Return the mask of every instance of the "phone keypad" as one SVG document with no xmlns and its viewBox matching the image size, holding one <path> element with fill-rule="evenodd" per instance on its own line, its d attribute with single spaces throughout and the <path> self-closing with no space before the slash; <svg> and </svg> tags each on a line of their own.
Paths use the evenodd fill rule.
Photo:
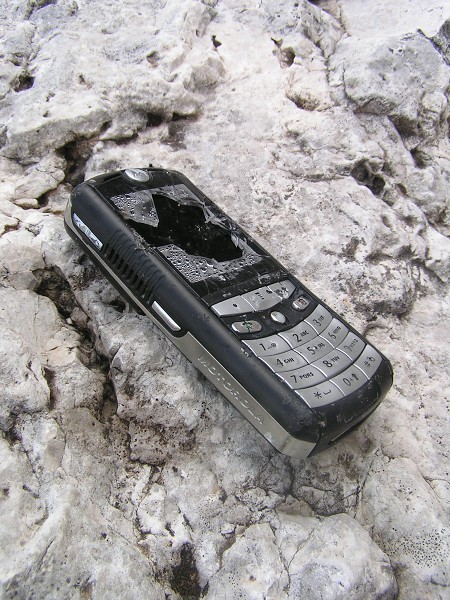
<svg viewBox="0 0 450 600">
<path fill-rule="evenodd" d="M 319 336 L 317 336 L 309 343 L 299 347 L 296 351 L 302 354 L 309 364 L 315 361 L 328 354 L 334 347 L 327 341 Z"/>
<path fill-rule="evenodd" d="M 326 355 L 322 358 L 312 363 L 315 367 L 319 368 L 328 378 L 333 376 L 337 374 L 351 364 L 352 360 L 348 356 L 336 349 L 332 351 Z"/>
<path fill-rule="evenodd" d="M 318 384 L 327 378 L 319 369 L 309 365 L 289 372 L 278 374 L 292 389 L 296 390 Z"/>
<path fill-rule="evenodd" d="M 318 303 L 287 279 L 278 283 L 267 285 L 217 303 L 211 307 L 221 317 L 241 314 L 241 320 L 236 320 L 228 323 L 232 330 L 243 337 L 242 342 L 313 409 L 337 401 L 358 389 L 368 381 L 378 368 L 382 359 L 377 351 L 352 332 L 324 306 Z M 253 318 L 248 313 L 259 313 Z M 266 335 L 275 329 L 276 333 Z"/>
<path fill-rule="evenodd" d="M 335 347 L 342 343 L 348 333 L 347 327 L 341 322 L 334 317 L 327 328 L 322 332 L 321 336 L 325 339 L 329 341 Z"/>
<path fill-rule="evenodd" d="M 363 351 L 359 357 L 355 362 L 355 366 L 362 370 L 368 379 L 373 375 L 381 363 L 381 357 L 377 351 L 373 348 L 368 345 L 366 345 Z"/>
<path fill-rule="evenodd" d="M 359 337 L 352 333 L 349 333 L 346 337 L 344 341 L 337 348 L 350 357 L 351 359 L 356 360 L 359 356 L 364 348 L 365 344 Z"/>
<path fill-rule="evenodd" d="M 276 294 L 282 300 L 289 298 L 295 290 L 295 286 L 289 279 L 284 281 L 280 282 L 267 286 L 270 290 Z"/>
<path fill-rule="evenodd" d="M 367 380 L 364 373 L 355 365 L 353 365 L 341 373 L 337 376 L 332 378 L 331 382 L 338 386 L 342 392 L 346 395 L 356 390 L 364 384 Z"/>
</svg>

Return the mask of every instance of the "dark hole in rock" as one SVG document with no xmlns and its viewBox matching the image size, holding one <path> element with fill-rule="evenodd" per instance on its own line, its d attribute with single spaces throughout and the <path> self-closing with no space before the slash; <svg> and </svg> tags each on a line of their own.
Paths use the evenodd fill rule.
<svg viewBox="0 0 450 600">
<path fill-rule="evenodd" d="M 18 77 L 14 86 L 14 90 L 17 92 L 21 92 L 31 88 L 34 84 L 35 78 L 30 75 L 27 73 L 22 73 Z"/>
<path fill-rule="evenodd" d="M 411 155 L 414 161 L 416 167 L 420 168 L 424 168 L 430 165 L 431 161 L 430 157 L 422 150 L 416 147 L 411 150 Z"/>
<path fill-rule="evenodd" d="M 374 175 L 372 182 L 368 185 L 369 189 L 373 192 L 374 195 L 379 195 L 385 187 L 385 183 L 384 179 L 380 176 L 376 175 L 375 177 Z"/>
<path fill-rule="evenodd" d="M 199 581 L 199 574 L 196 566 L 193 549 L 192 545 L 186 542 L 181 546 L 179 563 L 172 568 L 172 574 L 170 578 L 170 582 L 171 588 L 183 598 L 189 598 L 189 600 L 197 600 L 200 598 L 202 591 Z"/>
<path fill-rule="evenodd" d="M 351 172 L 351 176 L 357 181 L 361 183 L 365 183 L 369 180 L 370 174 L 366 167 L 364 163 L 359 163 L 353 168 Z"/>
<path fill-rule="evenodd" d="M 147 115 L 147 119 L 146 126 L 149 127 L 156 127 L 162 124 L 164 120 L 164 119 L 161 115 L 152 113 L 148 113 Z"/>
<path fill-rule="evenodd" d="M 152 52 L 148 54 L 146 58 L 149 63 L 152 67 L 156 67 L 158 65 L 159 59 L 159 55 L 157 51 L 152 51 Z"/>
<path fill-rule="evenodd" d="M 295 53 L 292 48 L 286 48 L 281 50 L 280 62 L 281 62 L 283 66 L 288 67 L 289 67 L 293 64 L 295 57 Z"/>
</svg>

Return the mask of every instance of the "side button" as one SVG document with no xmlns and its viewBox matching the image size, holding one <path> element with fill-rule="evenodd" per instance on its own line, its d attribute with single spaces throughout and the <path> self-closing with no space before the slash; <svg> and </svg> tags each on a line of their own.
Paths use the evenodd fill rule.
<svg viewBox="0 0 450 600">
<path fill-rule="evenodd" d="M 152 303 L 151 307 L 153 310 L 161 319 L 172 331 L 177 332 L 181 330 L 181 328 L 163 308 L 162 308 L 156 301 Z"/>
</svg>

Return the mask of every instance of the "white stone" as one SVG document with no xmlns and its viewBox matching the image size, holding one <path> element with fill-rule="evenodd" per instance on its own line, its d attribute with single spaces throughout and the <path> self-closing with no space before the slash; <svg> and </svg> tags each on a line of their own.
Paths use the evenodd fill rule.
<svg viewBox="0 0 450 600">
<path fill-rule="evenodd" d="M 0 593 L 2 597 L 70 598 L 193 599 L 396 598 L 446 598 L 448 587 L 448 403 L 449 307 L 448 299 L 449 167 L 446 40 L 447 5 L 441 2 L 328 0 L 309 2 L 223 0 L 109 3 L 104 1 L 53 3 L 12 0 L 0 16 L 2 29 L 0 79 L 0 379 Z M 62 213 L 73 182 L 112 169 L 145 166 L 150 163 L 181 170 L 316 293 L 350 321 L 393 361 L 395 384 L 384 401 L 360 428 L 325 452 L 306 460 L 289 459 L 276 452 L 146 318 L 133 312 L 64 231 Z"/>
</svg>

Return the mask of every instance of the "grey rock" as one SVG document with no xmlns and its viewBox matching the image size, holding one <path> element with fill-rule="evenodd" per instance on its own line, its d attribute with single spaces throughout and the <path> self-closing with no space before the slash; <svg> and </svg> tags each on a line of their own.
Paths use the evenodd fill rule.
<svg viewBox="0 0 450 600">
<path fill-rule="evenodd" d="M 222 599 L 237 599 L 243 596 L 256 599 L 271 598 L 286 598 L 285 590 L 288 586 L 289 578 L 280 556 L 276 543 L 275 536 L 269 524 L 265 523 L 249 526 L 242 535 L 238 536 L 231 548 L 225 551 L 222 560 L 222 568 L 212 580 L 208 593 L 208 597 Z M 248 557 L 244 562 L 242 556 Z"/>
<path fill-rule="evenodd" d="M 13 427 L 16 418 L 23 413 L 30 414 L 42 411 L 46 408 L 49 400 L 49 390 L 45 379 L 43 375 L 40 354 L 44 349 L 47 331 L 50 333 L 55 332 L 55 323 L 56 309 L 51 302 L 25 290 L 19 292 L 6 288 L 0 290 L 1 300 L 1 326 L 3 362 L 2 380 L 4 392 L 1 406 L 0 427 L 2 431 L 7 432 Z"/>
<path fill-rule="evenodd" d="M 448 82 L 448 73 L 445 62 L 428 39 L 418 33 L 388 39 L 379 44 L 372 39 L 355 41 L 351 38 L 342 41 L 333 59 L 342 71 L 342 80 L 346 96 L 354 103 L 359 111 L 381 115 L 388 115 L 400 132 L 405 143 L 410 150 L 422 142 L 432 141 L 437 137 L 447 106 L 445 92 Z M 426 77 L 430 70 L 434 73 L 433 84 L 429 87 L 430 80 Z M 364 66 L 368 64 L 372 65 L 370 71 Z"/>
<path fill-rule="evenodd" d="M 450 63 L 450 50 L 449 46 L 450 30 L 450 23 L 448 18 L 442 25 L 436 34 L 431 39 L 438 49 L 442 54 L 447 63 Z"/>
<path fill-rule="evenodd" d="M 97 6 L 89 4 L 82 12 L 70 6 L 61 7 L 52 3 L 35 9 L 29 17 L 27 33 L 33 23 L 33 36 L 27 68 L 33 79 L 31 86 L 23 92 L 5 94 L 4 107 L 0 112 L 0 118 L 6 126 L 6 143 L 2 151 L 3 156 L 34 162 L 50 151 L 62 148 L 77 138 L 91 138 L 108 131 L 107 138 L 131 137 L 146 124 L 149 114 L 170 119 L 173 113 L 192 115 L 198 112 L 201 99 L 193 90 L 210 86 L 220 78 L 221 66 L 210 44 L 207 48 L 202 39 L 202 32 L 212 16 L 211 8 L 192 1 L 182 8 L 170 4 L 163 8 L 157 3 L 140 8 L 137 15 L 133 6 L 111 15 L 111 21 L 101 23 Z M 96 57 L 93 62 L 81 52 L 74 54 L 73 47 L 81 41 L 96 48 Z M 12 25 L 6 31 L 6 46 L 16 48 L 18 33 Z M 12 85 L 8 70 L 5 85 Z M 143 26 L 136 29 L 137 19 Z"/>
<path fill-rule="evenodd" d="M 361 505 L 361 516 L 372 523 L 372 535 L 375 540 L 382 540 L 381 545 L 391 558 L 392 565 L 399 571 L 399 583 L 406 597 L 422 597 L 427 595 L 430 584 L 436 583 L 439 587 L 448 577 L 449 531 L 443 509 L 430 482 L 421 473 L 417 466 L 406 458 L 397 458 L 391 461 L 377 459 L 373 465 L 373 470 L 365 482 Z M 388 506 L 388 513 L 406 509 L 404 516 L 405 533 L 400 539 L 396 532 L 396 524 L 389 519 L 386 512 Z M 444 589 L 441 594 L 438 587 L 434 597 L 445 598 Z M 383 479 L 383 495 L 379 494 L 380 479 Z M 404 572 L 408 573 L 408 577 L 404 579 Z"/>
<path fill-rule="evenodd" d="M 283 515 L 280 528 L 277 534 L 286 563 L 289 565 L 290 585 L 287 598 L 307 597 L 312 599 L 327 598 L 397 598 L 398 590 L 388 557 L 372 543 L 370 536 L 356 525 L 354 520 L 346 515 L 334 515 L 322 522 Z M 299 548 L 295 538 L 304 539 L 307 533 L 306 541 Z M 365 580 L 364 573 L 371 572 L 371 577 Z M 349 548 L 352 548 L 350 557 L 345 556 Z M 347 568 L 351 561 L 351 569 Z"/>
<path fill-rule="evenodd" d="M 424 10 L 410 2 L 335 0 L 287 4 L 276 0 L 249 3 L 242 0 L 110 4 L 101 0 L 88 3 L 13 0 L 0 14 L 2 29 L 0 76 L 0 376 L 0 595 L 5 598 L 255 598 L 445 598 L 448 587 L 448 420 L 447 416 L 449 232 L 448 189 L 449 169 L 446 41 L 448 8 L 434 0 Z M 73 185 L 102 171 L 152 163 L 182 170 L 326 302 L 344 315 L 392 360 L 396 383 L 386 399 L 361 427 L 327 451 L 306 461 L 280 455 L 243 419 L 146 318 L 132 311 L 65 233 L 61 216 Z"/>
</svg>

